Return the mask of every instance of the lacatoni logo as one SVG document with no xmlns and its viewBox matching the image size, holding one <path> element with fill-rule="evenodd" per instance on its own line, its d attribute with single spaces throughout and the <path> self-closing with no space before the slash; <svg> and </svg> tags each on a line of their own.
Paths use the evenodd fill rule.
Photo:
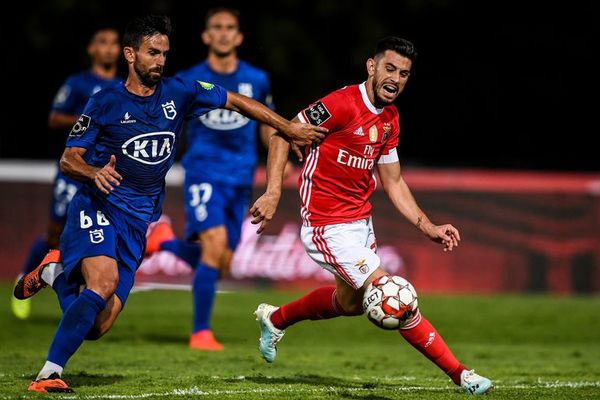
<svg viewBox="0 0 600 400">
<path fill-rule="evenodd" d="M 338 163 L 348 166 L 352 168 L 362 169 L 369 170 L 373 169 L 374 165 L 374 159 L 362 157 L 351 155 L 347 150 L 339 149 L 337 160 Z"/>
<path fill-rule="evenodd" d="M 122 146 L 122 152 L 129 157 L 141 163 L 152 165 L 158 164 L 166 160 L 171 156 L 175 140 L 175 134 L 172 132 L 155 132 L 142 134 L 132 138 L 125 142 Z"/>
<path fill-rule="evenodd" d="M 199 118 L 200 120 L 206 127 L 217 130 L 233 130 L 245 126 L 249 122 L 248 118 L 234 111 L 222 109 L 215 109 L 204 115 Z"/>
</svg>

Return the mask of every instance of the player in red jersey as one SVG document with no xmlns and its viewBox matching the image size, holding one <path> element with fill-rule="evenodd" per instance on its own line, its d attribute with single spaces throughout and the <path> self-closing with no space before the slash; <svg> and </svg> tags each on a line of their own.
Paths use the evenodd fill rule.
<svg viewBox="0 0 600 400">
<path fill-rule="evenodd" d="M 365 83 L 345 87 L 326 96 L 298 114 L 297 120 L 328 128 L 330 132 L 321 144 L 312 146 L 308 151 L 298 183 L 301 200 L 301 214 L 303 222 L 301 235 L 306 251 L 315 262 L 335 274 L 336 285 L 320 288 L 292 302 L 279 307 L 263 303 L 255 311 L 261 329 L 260 350 L 265 361 L 272 362 L 276 355 L 276 345 L 282 338 L 286 328 L 299 321 L 325 319 L 363 314 L 362 303 L 365 289 L 372 281 L 387 273 L 380 267 L 380 260 L 376 253 L 376 243 L 371 217 L 371 205 L 369 199 L 377 184 L 374 173 L 377 168 L 382 187 L 398 211 L 433 241 L 442 244 L 444 251 L 452 251 L 460 242 L 460 232 L 451 224 L 435 225 L 418 206 L 401 174 L 401 169 L 396 149 L 400 132 L 398 111 L 392 103 L 403 90 L 408 80 L 416 52 L 411 42 L 395 37 L 388 37 L 378 43 L 374 56 L 366 61 L 368 77 Z M 467 369 L 457 360 L 437 331 L 420 313 L 416 313 L 401 326 L 400 334 L 412 345 L 432 361 L 469 394 L 484 394 L 492 388 L 492 381 Z M 276 135 L 272 137 L 268 160 L 268 180 L 266 193 L 257 200 L 250 211 L 254 217 L 253 224 L 261 223 L 258 232 L 262 231 L 273 216 L 281 194 L 282 174 L 290 147 L 284 138 Z"/>
</svg>

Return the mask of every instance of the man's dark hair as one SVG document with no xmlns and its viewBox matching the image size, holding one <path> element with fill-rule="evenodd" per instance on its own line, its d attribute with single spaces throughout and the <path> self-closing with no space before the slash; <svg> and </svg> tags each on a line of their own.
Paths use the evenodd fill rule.
<svg viewBox="0 0 600 400">
<path fill-rule="evenodd" d="M 160 15 L 147 15 L 149 16 L 140 17 L 135 19 L 128 24 L 125 31 L 123 39 L 123 47 L 132 47 L 138 50 L 145 37 L 152 36 L 156 34 L 160 34 L 170 36 L 172 29 L 169 17 Z"/>
<path fill-rule="evenodd" d="M 205 28 L 208 27 L 209 20 L 215 15 L 222 12 L 228 13 L 234 16 L 238 23 L 238 27 L 240 24 L 240 20 L 241 18 L 240 11 L 236 9 L 222 6 L 218 7 L 216 7 L 208 10 L 206 14 L 205 21 Z"/>
<path fill-rule="evenodd" d="M 389 36 L 382 39 L 377 43 L 373 57 L 383 54 L 386 50 L 390 50 L 395 52 L 409 59 L 414 62 L 417 56 L 416 50 L 413 44 L 408 40 L 393 36 Z"/>
</svg>

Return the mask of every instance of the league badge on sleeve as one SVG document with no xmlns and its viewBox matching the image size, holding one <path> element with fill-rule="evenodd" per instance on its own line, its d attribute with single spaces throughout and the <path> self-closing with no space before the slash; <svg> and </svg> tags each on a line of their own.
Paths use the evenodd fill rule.
<svg viewBox="0 0 600 400">
<path fill-rule="evenodd" d="M 313 125 L 319 126 L 331 118 L 331 114 L 324 104 L 322 102 L 318 102 L 303 111 L 303 112 L 308 122 L 309 122 Z"/>
<path fill-rule="evenodd" d="M 84 114 L 82 114 L 72 128 L 69 134 L 70 137 L 79 137 L 83 135 L 89 126 L 91 119 L 90 117 Z"/>
</svg>

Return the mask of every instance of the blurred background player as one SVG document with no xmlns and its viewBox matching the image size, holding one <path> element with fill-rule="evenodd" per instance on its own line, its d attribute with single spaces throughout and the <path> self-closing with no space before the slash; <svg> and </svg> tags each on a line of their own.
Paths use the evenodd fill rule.
<svg viewBox="0 0 600 400">
<path fill-rule="evenodd" d="M 187 217 L 186 238 L 197 242 L 201 250 L 201 257 L 196 266 L 193 281 L 194 316 L 192 333 L 189 344 L 192 349 L 215 351 L 222 350 L 223 346 L 214 338 L 210 324 L 218 277 L 227 275 L 234 251 L 240 240 L 242 224 L 248 210 L 257 158 L 257 125 L 263 145 L 268 146 L 270 136 L 276 131 L 270 126 L 258 123 L 234 111 L 217 109 L 191 121 L 188 126 L 188 146 L 182 161 L 185 172 L 185 205 Z M 205 20 L 205 28 L 201 35 L 203 43 L 208 47 L 207 59 L 185 71 L 179 72 L 179 76 L 215 83 L 230 91 L 237 92 L 252 98 L 273 109 L 269 79 L 266 72 L 238 58 L 237 49 L 245 39 L 240 29 L 240 16 L 238 10 L 220 7 L 208 11 Z"/>
<path fill-rule="evenodd" d="M 314 125 L 327 127 L 330 131 L 323 143 L 310 147 L 298 182 L 301 199 L 301 213 L 303 221 L 301 236 L 306 252 L 318 264 L 335 275 L 336 285 L 319 288 L 293 302 L 277 307 L 263 303 L 255 311 L 261 330 L 259 348 L 265 361 L 274 362 L 277 350 L 276 346 L 283 336 L 287 327 L 304 320 L 318 320 L 363 314 L 363 295 L 366 287 L 374 280 L 387 274 L 381 267 L 371 216 L 372 206 L 369 199 L 376 187 L 374 175 L 376 166 L 381 185 L 395 208 L 429 239 L 443 245 L 443 251 L 452 251 L 460 240 L 459 231 L 450 224 L 434 225 L 417 204 L 402 176 L 397 151 L 400 130 L 398 109 L 392 104 L 405 87 L 417 54 L 411 42 L 395 37 L 387 37 L 379 42 L 372 57 L 366 63 L 368 79 L 360 85 L 350 85 L 331 93 L 298 114 L 297 119 Z M 492 388 L 492 382 L 465 367 L 458 361 L 435 328 L 417 311 L 404 322 L 399 331 L 403 338 L 433 362 L 468 394 L 484 394 Z M 275 134 L 269 154 L 267 191 L 252 207 L 253 223 L 262 222 L 259 233 L 272 217 L 281 193 L 283 171 L 289 149 L 287 142 Z"/>
<path fill-rule="evenodd" d="M 83 110 L 90 96 L 103 89 L 119 82 L 117 75 L 118 61 L 120 54 L 119 32 L 111 27 L 102 27 L 94 32 L 86 49 L 91 62 L 91 69 L 69 76 L 65 81 L 55 96 L 49 116 L 48 123 L 49 128 L 64 134 L 59 138 L 63 142 L 66 135 L 76 122 Z M 49 220 L 46 233 L 35 241 L 30 250 L 21 274 L 17 279 L 36 268 L 49 250 L 58 248 L 59 239 L 65 225 L 67 209 L 70 202 L 74 195 L 80 187 L 81 183 L 66 176 L 58 170 L 53 183 Z M 31 312 L 31 299 L 19 300 L 11 295 L 11 308 L 15 316 L 21 319 L 27 319 Z"/>
</svg>

